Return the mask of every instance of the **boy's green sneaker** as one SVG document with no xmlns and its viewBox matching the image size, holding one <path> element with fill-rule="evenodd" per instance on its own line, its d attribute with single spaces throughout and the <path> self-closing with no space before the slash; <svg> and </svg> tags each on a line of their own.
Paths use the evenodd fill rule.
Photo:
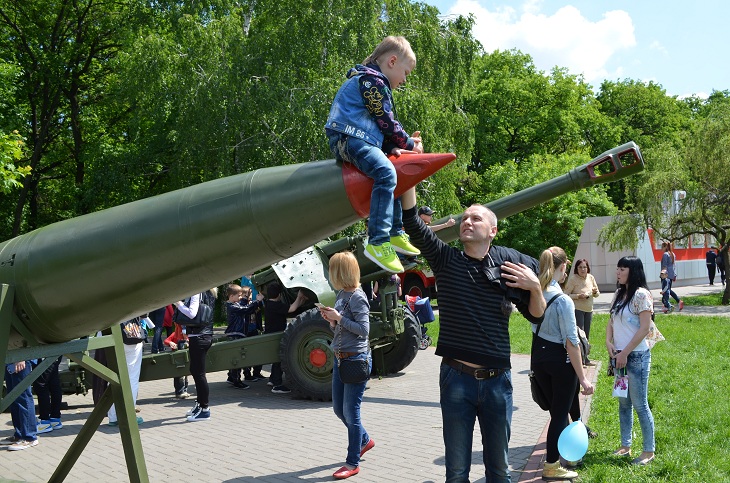
<svg viewBox="0 0 730 483">
<path fill-rule="evenodd" d="M 392 273 L 401 273 L 404 269 L 390 243 L 386 242 L 381 245 L 373 245 L 369 244 L 365 247 L 364 252 L 365 256 L 383 269 Z"/>
<path fill-rule="evenodd" d="M 390 242 L 394 250 L 399 253 L 407 255 L 418 255 L 421 253 L 419 249 L 412 245 L 407 234 L 404 233 L 397 236 L 390 237 Z"/>
</svg>

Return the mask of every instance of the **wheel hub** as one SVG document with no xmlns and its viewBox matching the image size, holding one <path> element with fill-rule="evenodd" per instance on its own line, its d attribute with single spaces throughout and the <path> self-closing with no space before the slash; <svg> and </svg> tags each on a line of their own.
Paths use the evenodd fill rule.
<svg viewBox="0 0 730 483">
<path fill-rule="evenodd" d="M 309 360 L 311 365 L 317 368 L 321 368 L 325 366 L 327 361 L 327 355 L 325 351 L 320 348 L 316 348 L 311 350 L 309 356 Z"/>
</svg>

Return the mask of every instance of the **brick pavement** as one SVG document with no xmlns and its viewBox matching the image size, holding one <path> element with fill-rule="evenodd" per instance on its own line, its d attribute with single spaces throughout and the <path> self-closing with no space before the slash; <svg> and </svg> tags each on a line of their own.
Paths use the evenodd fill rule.
<svg viewBox="0 0 730 483">
<path fill-rule="evenodd" d="M 212 420 L 188 424 L 183 416 L 194 401 L 180 401 L 172 398 L 172 380 L 141 383 L 138 402 L 145 422 L 141 427 L 141 435 L 150 481 L 157 482 L 181 481 L 267 483 L 332 481 L 331 474 L 344 463 L 347 434 L 328 403 L 294 399 L 287 395 L 273 395 L 264 381 L 253 383 L 250 390 L 236 390 L 225 383 L 226 372 L 210 374 Z M 362 482 L 414 482 L 425 483 L 443 481 L 445 475 L 438 394 L 438 358 L 431 347 L 421 352 L 404 372 L 379 380 L 371 380 L 365 393 L 362 414 L 364 423 L 377 445 L 363 458 L 360 474 L 351 480 Z M 65 396 L 70 408 L 63 413 L 64 429 L 41 435 L 39 446 L 24 451 L 0 453 L 0 480 L 47 481 L 92 409 L 93 399 L 89 396 Z M 510 453 L 513 481 L 517 482 L 544 430 L 549 416 L 531 400 L 527 375 L 529 355 L 513 355 L 514 412 Z M 79 483 L 119 482 L 128 480 L 118 428 L 103 425 L 94 436 L 66 480 Z M 480 438 L 475 429 L 471 481 L 484 482 Z M 0 437 L 11 435 L 10 414 L 0 414 Z"/>
</svg>

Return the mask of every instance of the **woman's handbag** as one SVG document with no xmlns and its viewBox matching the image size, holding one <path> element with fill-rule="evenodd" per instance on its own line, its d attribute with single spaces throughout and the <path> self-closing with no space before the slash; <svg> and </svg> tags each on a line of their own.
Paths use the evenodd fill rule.
<svg viewBox="0 0 730 483">
<path fill-rule="evenodd" d="M 338 359 L 338 364 L 340 380 L 344 383 L 349 384 L 359 384 L 368 380 L 370 375 L 368 360 L 366 359 Z"/>
<path fill-rule="evenodd" d="M 542 409 L 546 411 L 550 409 L 550 402 L 540 387 L 536 379 L 534 372 L 530 369 L 529 375 L 531 394 L 533 399 L 538 405 Z"/>
<path fill-rule="evenodd" d="M 123 343 L 127 345 L 135 345 L 144 342 L 146 334 L 142 327 L 139 317 L 120 323 L 122 334 Z"/>
<path fill-rule="evenodd" d="M 661 333 L 653 320 L 651 321 L 649 332 L 645 338 L 645 339 L 650 350 L 657 342 L 664 341 L 665 337 Z"/>
</svg>

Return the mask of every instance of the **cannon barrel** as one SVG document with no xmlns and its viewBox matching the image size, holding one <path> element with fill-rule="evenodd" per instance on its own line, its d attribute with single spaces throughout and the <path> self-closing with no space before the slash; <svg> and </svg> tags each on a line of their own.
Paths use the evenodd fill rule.
<svg viewBox="0 0 730 483">
<path fill-rule="evenodd" d="M 563 175 L 497 200 L 484 204 L 494 212 L 499 220 L 523 211 L 564 194 L 591 186 L 614 181 L 624 178 L 644 170 L 644 162 L 639 147 L 632 141 L 605 152 L 585 164 L 575 168 Z M 445 242 L 450 242 L 459 238 L 459 225 L 462 214 L 453 217 L 457 223 L 453 226 L 439 231 L 437 235 Z M 443 223 L 450 218 L 448 216 L 433 222 L 435 224 Z"/>
<path fill-rule="evenodd" d="M 347 164 L 343 165 L 332 159 L 299 164 L 272 167 L 212 181 L 52 224 L 0 244 L 0 283 L 14 287 L 13 313 L 40 342 L 52 343 L 69 341 L 111 326 L 116 323 L 234 279 L 297 253 L 303 249 L 342 230 L 367 214 L 373 181 Z M 455 154 L 405 154 L 393 159 L 398 175 L 397 196 L 455 159 Z M 12 330 L 8 347 L 20 347 L 25 343 L 19 332 Z M 3 318 L 2 325 L 11 323 Z"/>
</svg>

